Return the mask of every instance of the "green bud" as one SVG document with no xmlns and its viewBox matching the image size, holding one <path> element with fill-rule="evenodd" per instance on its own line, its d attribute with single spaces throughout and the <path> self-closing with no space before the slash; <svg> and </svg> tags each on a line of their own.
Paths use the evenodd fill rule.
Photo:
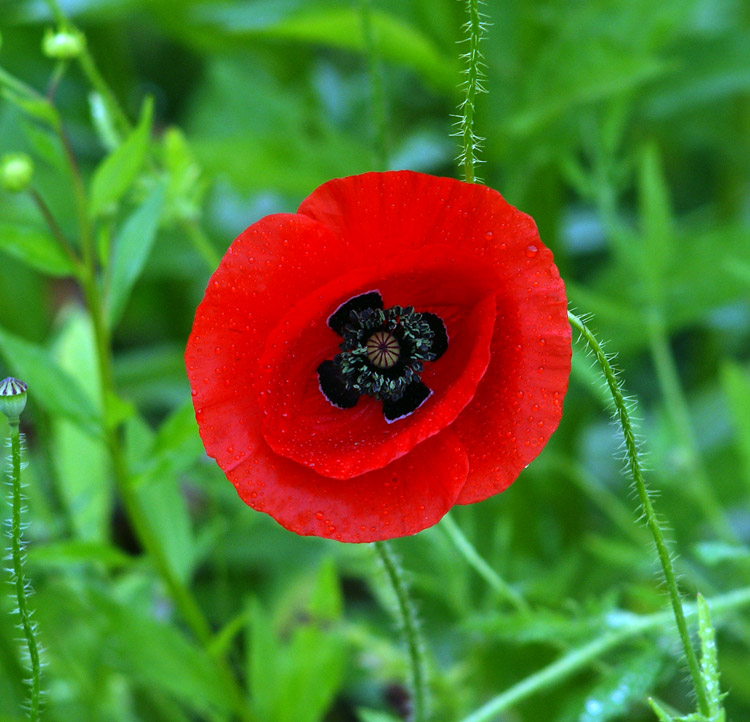
<svg viewBox="0 0 750 722">
<path fill-rule="evenodd" d="M 0 187 L 11 192 L 20 192 L 26 190 L 30 184 L 32 179 L 34 168 L 33 163 L 30 157 L 23 153 L 10 153 L 3 156 L 0 162 Z"/>
<path fill-rule="evenodd" d="M 68 60 L 76 58 L 82 53 L 86 45 L 86 41 L 85 37 L 81 32 L 74 28 L 68 28 L 59 30 L 55 32 L 49 27 L 45 33 L 42 43 L 42 51 L 48 57 L 60 60 Z"/>
<path fill-rule="evenodd" d="M 0 411 L 10 420 L 17 420 L 24 409 L 26 405 L 27 395 L 27 385 L 21 381 L 12 377 L 9 377 L 0 382 Z"/>
</svg>

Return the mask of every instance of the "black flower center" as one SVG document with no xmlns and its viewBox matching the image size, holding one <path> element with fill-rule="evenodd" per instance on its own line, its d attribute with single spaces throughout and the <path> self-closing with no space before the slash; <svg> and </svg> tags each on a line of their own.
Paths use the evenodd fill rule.
<svg viewBox="0 0 750 722">
<path fill-rule="evenodd" d="M 341 351 L 333 360 L 325 361 L 317 368 L 321 391 L 332 405 L 342 409 L 354 407 L 361 394 L 367 394 L 383 402 L 384 415 L 389 423 L 412 413 L 430 396 L 431 391 L 420 379 L 425 363 L 434 361 L 444 353 L 448 344 L 447 332 L 441 319 L 435 314 L 415 311 L 413 307 L 394 306 L 384 310 L 382 299 L 378 292 L 371 292 L 352 298 L 336 310 L 328 320 L 328 325 L 342 337 Z"/>
</svg>

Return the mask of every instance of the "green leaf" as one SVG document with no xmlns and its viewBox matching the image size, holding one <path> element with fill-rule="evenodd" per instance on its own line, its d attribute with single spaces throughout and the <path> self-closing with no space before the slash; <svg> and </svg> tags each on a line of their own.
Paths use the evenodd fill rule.
<svg viewBox="0 0 750 722">
<path fill-rule="evenodd" d="M 91 181 L 90 214 L 97 217 L 107 205 L 117 202 L 131 186 L 140 171 L 147 154 L 153 113 L 153 99 L 149 97 L 144 102 L 138 124 L 118 148 L 105 158 L 97 168 Z"/>
<path fill-rule="evenodd" d="M 73 540 L 33 546 L 28 550 L 28 559 L 30 564 L 53 568 L 79 564 L 94 563 L 101 564 L 111 569 L 125 567 L 134 563 L 134 559 L 117 548 L 105 543 L 100 543 Z"/>
<path fill-rule="evenodd" d="M 231 708 L 231 694 L 214 661 L 182 633 L 177 626 L 158 622 L 146 611 L 150 602 L 130 592 L 120 601 L 92 587 L 76 581 L 74 589 L 58 584 L 40 592 L 35 598 L 38 602 L 40 622 L 55 641 L 56 655 L 67 654 L 70 648 L 89 655 L 85 662 L 78 653 L 72 657 L 66 679 L 72 680 L 82 673 L 90 673 L 92 682 L 105 681 L 111 673 L 133 685 L 172 695 L 182 703 L 197 712 L 200 719 L 215 719 L 215 711 L 226 715 Z M 115 719 L 107 716 L 97 716 L 90 719 Z"/>
<path fill-rule="evenodd" d="M 728 400 L 738 450 L 742 460 L 742 465 L 746 484 L 750 489 L 750 376 L 744 368 L 734 362 L 728 361 L 720 368 L 720 380 L 723 391 Z"/>
<path fill-rule="evenodd" d="M 723 542 L 715 542 L 707 541 L 696 544 L 694 548 L 694 552 L 701 562 L 710 566 L 715 566 L 723 562 L 731 561 L 734 562 L 746 562 L 750 561 L 750 547 L 730 545 Z"/>
<path fill-rule="evenodd" d="M 103 439 L 91 437 L 67 419 L 55 417 L 51 419 L 54 448 L 53 462 L 57 471 L 58 493 L 66 507 L 75 532 L 80 540 L 105 542 L 109 535 L 113 493 L 109 478 L 109 454 Z M 99 373 L 93 328 L 89 316 L 76 305 L 66 309 L 64 322 L 54 345 L 53 354 L 61 369 L 80 385 L 81 392 L 95 409 L 101 412 L 99 396 Z M 81 459 L 86 459 L 84 474 L 81 468 Z"/>
<path fill-rule="evenodd" d="M 74 264 L 61 248 L 57 241 L 47 232 L 32 227 L 11 223 L 0 223 L 0 251 L 4 252 L 15 257 L 31 267 L 45 274 L 56 276 L 70 276 L 75 275 L 76 271 Z"/>
<path fill-rule="evenodd" d="M 123 312 L 133 286 L 142 272 L 154 242 L 164 202 L 165 192 L 163 186 L 157 186 L 143 204 L 131 214 L 115 238 L 112 258 L 108 300 L 108 306 L 110 325 L 114 327 Z"/>
<path fill-rule="evenodd" d="M 401 718 L 397 718 L 389 714 L 383 712 L 361 708 L 357 709 L 357 715 L 361 722 L 401 722 Z"/>
<path fill-rule="evenodd" d="M 574 717 L 579 722 L 608 722 L 609 720 L 625 718 L 634 705 L 638 704 L 656 683 L 664 664 L 655 649 L 649 649 L 624 659 L 619 659 L 617 667 L 605 675 L 603 679 L 586 698 L 581 711 Z"/>
<path fill-rule="evenodd" d="M 235 35 L 264 37 L 325 45 L 364 52 L 365 46 L 361 12 L 355 8 L 320 8 L 288 13 L 273 23 L 261 18 L 256 5 L 249 3 L 245 6 L 207 5 L 201 9 L 200 18 L 223 25 L 222 29 Z M 446 55 L 418 28 L 387 12 L 375 10 L 371 18 L 373 30 L 381 57 L 413 69 L 433 85 L 455 94 L 460 79 L 457 60 L 451 55 Z"/>
<path fill-rule="evenodd" d="M 6 358 L 15 375 L 24 381 L 29 386 L 29 396 L 52 415 L 59 415 L 70 420 L 91 436 L 100 437 L 102 430 L 101 418 L 75 379 L 62 369 L 47 350 L 14 335 L 0 327 L 0 351 Z"/>
<path fill-rule="evenodd" d="M 723 696 L 720 691 L 718 660 L 715 629 L 712 622 L 708 604 L 702 595 L 698 594 L 697 599 L 698 621 L 698 632 L 701 644 L 701 674 L 703 678 L 709 705 L 709 719 L 713 722 L 724 722 L 726 716 L 721 704 Z"/>
<path fill-rule="evenodd" d="M 143 469 L 130 481 L 153 531 L 158 538 L 172 569 L 181 580 L 187 581 L 192 571 L 195 555 L 195 545 L 187 502 L 180 486 L 178 474 L 187 465 L 179 455 L 177 461 L 171 458 L 171 448 L 163 448 L 154 452 L 154 435 L 144 420 L 136 414 L 126 423 L 126 436 L 128 457 L 130 466 Z M 189 461 L 193 462 L 197 456 L 191 453 Z"/>
<path fill-rule="evenodd" d="M 667 713 L 653 698 L 649 697 L 648 700 L 649 704 L 654 712 L 657 716 L 659 722 L 675 722 L 674 718 Z"/>
<path fill-rule="evenodd" d="M 643 238 L 641 265 L 642 273 L 650 282 L 650 291 L 653 295 L 661 285 L 661 279 L 668 270 L 673 253 L 674 237 L 674 228 L 669 194 L 664 177 L 658 149 L 654 144 L 649 144 L 642 150 L 639 177 L 639 198 L 641 227 Z"/>
</svg>

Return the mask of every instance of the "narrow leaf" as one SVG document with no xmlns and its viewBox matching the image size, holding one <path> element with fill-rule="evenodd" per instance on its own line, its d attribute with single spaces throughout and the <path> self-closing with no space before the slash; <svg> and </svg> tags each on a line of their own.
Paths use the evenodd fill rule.
<svg viewBox="0 0 750 722">
<path fill-rule="evenodd" d="M 152 248 L 164 202 L 164 187 L 158 186 L 138 209 L 128 218 L 115 239 L 113 253 L 108 303 L 109 307 L 109 319 L 112 326 L 116 325 L 125 307 L 133 286 L 140 275 Z"/>
<path fill-rule="evenodd" d="M 144 102 L 139 123 L 118 148 L 105 158 L 95 171 L 91 185 L 90 212 L 92 216 L 98 215 L 109 204 L 118 201 L 131 186 L 142 166 L 147 154 L 153 111 L 153 98 L 147 98 Z"/>
<path fill-rule="evenodd" d="M 56 276 L 68 276 L 75 275 L 75 268 L 72 262 L 60 247 L 56 240 L 49 234 L 39 229 L 12 223 L 0 223 L 0 251 L 13 256 L 29 266 L 45 274 Z"/>
</svg>

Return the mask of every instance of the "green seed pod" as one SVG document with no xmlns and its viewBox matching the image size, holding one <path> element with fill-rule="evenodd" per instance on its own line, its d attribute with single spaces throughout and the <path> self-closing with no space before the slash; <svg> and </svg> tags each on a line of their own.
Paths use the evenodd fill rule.
<svg viewBox="0 0 750 722">
<path fill-rule="evenodd" d="M 25 408 L 27 399 L 27 385 L 18 379 L 12 377 L 8 377 L 0 382 L 0 411 L 10 420 L 17 420 Z"/>
<path fill-rule="evenodd" d="M 31 182 L 33 174 L 34 168 L 32 159 L 27 155 L 23 153 L 10 153 L 3 156 L 0 162 L 0 187 L 7 191 L 14 192 L 21 192 L 27 189 Z"/>
<path fill-rule="evenodd" d="M 76 29 L 70 28 L 62 29 L 56 32 L 49 27 L 45 33 L 42 43 L 42 51 L 48 57 L 60 60 L 68 60 L 77 58 L 84 51 L 86 44 L 86 40 L 84 35 Z"/>
</svg>

